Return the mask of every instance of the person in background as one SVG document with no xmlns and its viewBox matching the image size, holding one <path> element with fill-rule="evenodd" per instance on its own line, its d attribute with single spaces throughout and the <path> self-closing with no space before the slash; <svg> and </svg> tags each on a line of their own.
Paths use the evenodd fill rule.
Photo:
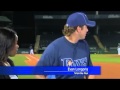
<svg viewBox="0 0 120 90">
<path fill-rule="evenodd" d="M 118 51 L 118 55 L 120 55 L 120 45 L 118 45 L 117 49 Z"/>
<path fill-rule="evenodd" d="M 34 54 L 34 52 L 32 44 L 31 43 L 29 49 L 30 47 L 30 54 Z"/>
</svg>

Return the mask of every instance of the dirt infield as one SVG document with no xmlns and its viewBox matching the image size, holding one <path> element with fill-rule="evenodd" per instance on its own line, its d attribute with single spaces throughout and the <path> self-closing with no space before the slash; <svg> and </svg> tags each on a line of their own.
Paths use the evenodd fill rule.
<svg viewBox="0 0 120 90">
<path fill-rule="evenodd" d="M 120 79 L 120 64 L 118 63 L 102 63 L 98 62 L 96 63 L 92 63 L 96 66 L 101 66 L 101 75 L 96 76 L 96 79 Z M 35 66 L 37 62 L 39 59 L 40 58 L 34 55 L 27 55 L 26 53 L 25 57 L 28 59 L 24 61 L 28 64 L 27 65 L 31 66 Z"/>
<path fill-rule="evenodd" d="M 100 63 L 94 63 L 94 65 L 99 66 L 101 66 L 101 75 L 97 76 L 96 75 L 96 79 L 120 79 L 120 64 L 118 63 L 102 63 L 98 62 Z"/>
<path fill-rule="evenodd" d="M 25 63 L 27 63 L 27 65 L 31 66 L 35 66 L 39 59 L 37 56 L 33 55 L 25 54 L 25 58 L 26 56 L 27 60 L 25 60 Z"/>
</svg>

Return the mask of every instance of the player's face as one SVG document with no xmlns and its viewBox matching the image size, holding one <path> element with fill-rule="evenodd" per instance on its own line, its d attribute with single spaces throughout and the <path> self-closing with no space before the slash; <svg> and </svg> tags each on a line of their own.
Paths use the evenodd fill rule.
<svg viewBox="0 0 120 90">
<path fill-rule="evenodd" d="M 18 36 L 16 34 L 15 43 L 10 52 L 9 51 L 9 56 L 15 56 L 17 52 L 19 47 L 18 42 Z"/>
<path fill-rule="evenodd" d="M 85 24 L 82 28 L 80 27 L 79 26 L 78 34 L 80 39 L 85 39 L 86 35 L 87 35 L 88 29 L 86 25 Z"/>
</svg>

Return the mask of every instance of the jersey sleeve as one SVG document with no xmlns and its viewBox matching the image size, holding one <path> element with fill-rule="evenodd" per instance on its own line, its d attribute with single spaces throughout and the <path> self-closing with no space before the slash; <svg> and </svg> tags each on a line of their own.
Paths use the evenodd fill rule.
<svg viewBox="0 0 120 90">
<path fill-rule="evenodd" d="M 89 63 L 88 61 L 88 66 L 93 66 L 90 55 L 89 56 L 89 61 L 88 59 Z"/>
<path fill-rule="evenodd" d="M 37 64 L 37 66 L 53 66 L 53 65 L 55 58 L 55 46 L 53 45 L 49 45 L 45 50 L 39 60 Z"/>
<path fill-rule="evenodd" d="M 86 48 L 88 52 L 88 66 L 93 66 L 90 54 L 90 48 L 87 42 L 87 41 L 84 40 L 85 44 L 86 44 Z"/>
</svg>

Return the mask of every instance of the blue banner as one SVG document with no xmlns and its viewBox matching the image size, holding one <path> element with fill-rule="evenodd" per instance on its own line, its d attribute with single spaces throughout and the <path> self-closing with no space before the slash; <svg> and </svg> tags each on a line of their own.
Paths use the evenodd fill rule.
<svg viewBox="0 0 120 90">
<path fill-rule="evenodd" d="M 88 67 L 55 67 L 57 66 L 50 67 L 42 66 L 44 67 L 34 66 L 17 66 L 13 67 L 0 67 L 0 75 L 100 75 L 101 73 L 101 68 L 100 66 Z"/>
</svg>

